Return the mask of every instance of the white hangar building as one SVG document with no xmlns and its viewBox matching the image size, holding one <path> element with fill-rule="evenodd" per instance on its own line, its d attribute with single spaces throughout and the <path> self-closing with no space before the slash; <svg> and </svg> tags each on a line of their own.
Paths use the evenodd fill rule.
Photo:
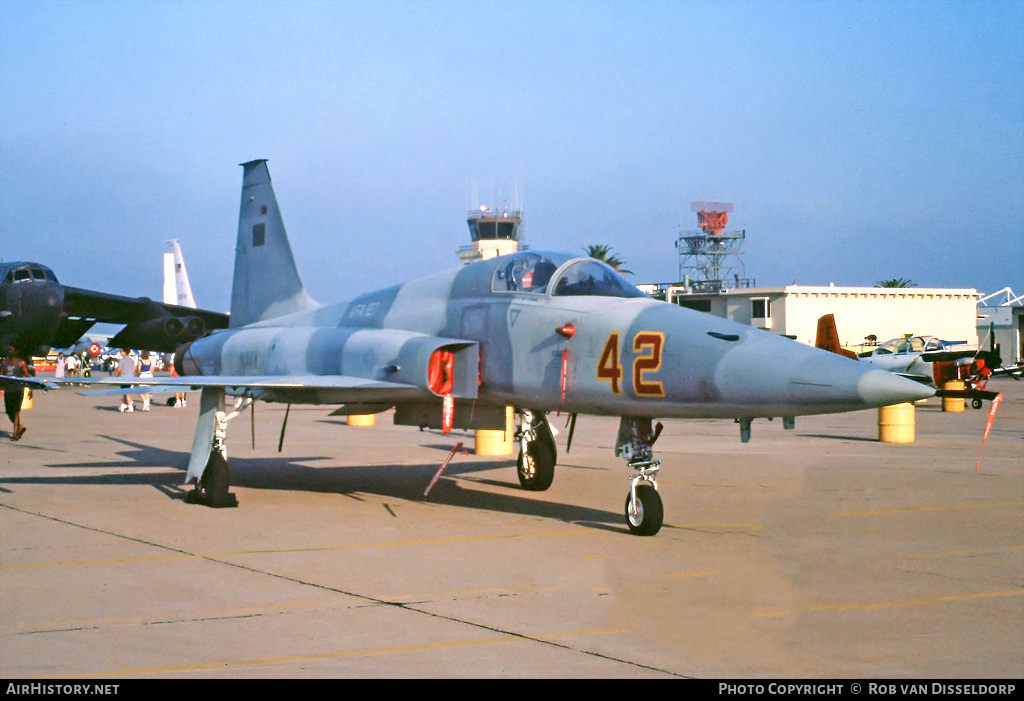
<svg viewBox="0 0 1024 701">
<path fill-rule="evenodd" d="M 641 289 L 660 299 L 790 337 L 814 345 L 818 319 L 825 314 L 834 314 L 841 344 L 853 350 L 859 350 L 873 338 L 879 342 L 905 335 L 932 335 L 950 341 L 965 341 L 970 347 L 978 344 L 978 292 L 973 289 L 884 288 L 793 286 L 733 289 L 714 292 L 692 292 L 682 285 L 638 285 Z M 1004 346 L 1004 363 L 1010 360 Z"/>
</svg>

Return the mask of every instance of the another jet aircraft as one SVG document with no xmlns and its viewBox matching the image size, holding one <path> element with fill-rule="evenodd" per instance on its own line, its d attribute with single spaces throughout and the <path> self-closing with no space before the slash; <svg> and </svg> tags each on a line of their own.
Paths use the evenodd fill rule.
<svg viewBox="0 0 1024 701">
<path fill-rule="evenodd" d="M 45 354 L 50 347 L 65 348 L 74 344 L 96 323 L 125 324 L 124 328 L 109 341 L 115 347 L 143 348 L 154 351 L 171 352 L 182 344 L 199 338 L 211 330 L 227 328 L 227 314 L 155 302 L 147 297 L 135 298 L 62 285 L 50 268 L 35 262 L 0 263 L 0 348 L 15 347 L 26 357 Z"/>
<path fill-rule="evenodd" d="M 570 254 L 530 250 L 479 262 L 332 305 L 319 305 L 307 294 L 296 267 L 265 160 L 242 163 L 244 169 L 229 327 L 181 347 L 174 358 L 179 377 L 154 379 L 150 383 L 202 390 L 200 412 L 186 478 L 199 502 L 217 506 L 232 503 L 225 449 L 226 421 L 257 399 L 274 402 L 342 405 L 334 414 L 368 414 L 393 408 L 396 425 L 505 430 L 505 406 L 513 406 L 519 418 L 518 480 L 526 490 L 547 490 L 553 479 L 558 452 L 546 415 L 551 411 L 620 416 L 616 451 L 634 471 L 625 505 L 625 519 L 632 534 L 654 535 L 663 523 L 663 505 L 657 490 L 658 463 L 652 449 L 662 425 L 651 426 L 656 417 L 736 419 L 745 443 L 754 418 L 782 416 L 784 428 L 794 428 L 794 416 L 858 410 L 931 397 L 934 389 L 771 333 L 649 298 L 604 263 Z M 118 380 L 93 380 L 95 384 L 119 384 Z M 232 412 L 227 396 L 238 398 Z"/>
</svg>

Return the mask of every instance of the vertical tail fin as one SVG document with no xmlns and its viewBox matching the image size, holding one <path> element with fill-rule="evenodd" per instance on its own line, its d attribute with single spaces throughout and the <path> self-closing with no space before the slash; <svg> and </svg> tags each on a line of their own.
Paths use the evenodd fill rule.
<svg viewBox="0 0 1024 701">
<path fill-rule="evenodd" d="M 845 349 L 840 345 L 837 329 L 835 322 L 834 315 L 828 314 L 819 318 L 817 327 L 816 336 L 815 347 L 829 351 L 842 356 L 854 359 L 858 359 L 856 353 Z"/>
<path fill-rule="evenodd" d="M 164 303 L 185 307 L 196 308 L 185 267 L 181 250 L 177 240 L 166 241 L 170 250 L 164 254 L 164 290 L 163 299 Z"/>
<path fill-rule="evenodd" d="M 230 315 L 230 327 L 234 328 L 258 321 L 315 308 L 317 304 L 307 293 L 299 277 L 278 205 L 274 193 L 265 158 L 241 164 L 244 169 Z"/>
</svg>

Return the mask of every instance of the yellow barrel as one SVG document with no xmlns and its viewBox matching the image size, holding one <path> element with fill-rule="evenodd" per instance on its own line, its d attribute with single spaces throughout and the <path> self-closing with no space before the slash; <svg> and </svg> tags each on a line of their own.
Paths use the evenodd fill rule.
<svg viewBox="0 0 1024 701">
<path fill-rule="evenodd" d="M 22 410 L 33 409 L 33 396 L 31 388 L 24 388 L 24 392 L 22 406 Z"/>
<path fill-rule="evenodd" d="M 945 412 L 965 412 L 965 402 L 964 398 L 942 397 L 942 410 Z M 964 390 L 964 382 L 960 381 L 950 381 L 944 384 L 943 388 L 949 390 L 956 390 L 960 391 Z"/>
<path fill-rule="evenodd" d="M 371 427 L 375 425 L 375 416 L 371 413 L 366 415 L 349 415 L 347 418 L 347 425 L 355 427 Z"/>
<path fill-rule="evenodd" d="M 914 403 L 902 403 L 878 408 L 879 441 L 889 443 L 913 443 L 915 438 L 915 430 Z"/>
<path fill-rule="evenodd" d="M 483 456 L 504 456 L 513 454 L 514 448 L 514 442 L 513 437 L 514 431 L 512 407 L 505 407 L 506 430 L 475 430 L 475 454 Z"/>
</svg>

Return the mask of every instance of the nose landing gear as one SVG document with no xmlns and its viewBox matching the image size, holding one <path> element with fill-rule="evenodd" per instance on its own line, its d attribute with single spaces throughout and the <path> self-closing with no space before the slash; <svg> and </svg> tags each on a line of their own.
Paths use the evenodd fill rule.
<svg viewBox="0 0 1024 701">
<path fill-rule="evenodd" d="M 627 465 L 636 472 L 630 478 L 630 491 L 625 503 L 625 517 L 630 532 L 635 535 L 648 536 L 656 535 L 663 524 L 663 504 L 657 489 L 656 475 L 660 467 L 660 461 L 654 459 L 652 447 L 663 427 L 659 422 L 653 429 L 651 419 L 632 417 L 621 417 L 616 448 L 617 455 L 627 460 Z"/>
</svg>

